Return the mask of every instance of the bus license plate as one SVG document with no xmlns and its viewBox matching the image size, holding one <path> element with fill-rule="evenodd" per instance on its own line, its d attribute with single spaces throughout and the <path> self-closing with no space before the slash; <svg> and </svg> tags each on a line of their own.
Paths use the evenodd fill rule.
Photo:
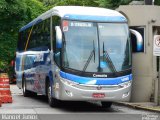
<svg viewBox="0 0 160 120">
<path fill-rule="evenodd" d="M 104 98 L 105 96 L 105 94 L 103 93 L 93 93 L 92 96 L 94 98 Z"/>
</svg>

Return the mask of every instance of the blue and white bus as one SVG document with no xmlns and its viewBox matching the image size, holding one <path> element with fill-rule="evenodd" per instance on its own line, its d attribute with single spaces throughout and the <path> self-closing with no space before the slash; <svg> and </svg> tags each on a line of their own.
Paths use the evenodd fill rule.
<svg viewBox="0 0 160 120">
<path fill-rule="evenodd" d="M 102 8 L 73 6 L 57 6 L 41 15 L 19 30 L 19 38 L 17 47 L 15 68 L 18 87 L 23 89 L 24 96 L 28 96 L 32 93 L 34 93 L 48 96 L 49 105 L 53 107 L 60 105 L 60 101 L 100 101 L 103 107 L 110 107 L 113 101 L 129 101 L 131 95 L 132 75 L 130 31 L 128 27 L 127 20 L 123 15 L 116 11 Z M 138 34 L 136 31 L 132 30 L 133 33 Z"/>
</svg>

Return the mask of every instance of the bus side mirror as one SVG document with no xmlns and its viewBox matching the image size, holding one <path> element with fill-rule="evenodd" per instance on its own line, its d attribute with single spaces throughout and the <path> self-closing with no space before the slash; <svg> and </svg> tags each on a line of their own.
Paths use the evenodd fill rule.
<svg viewBox="0 0 160 120">
<path fill-rule="evenodd" d="M 60 26 L 55 26 L 56 34 L 56 48 L 62 48 L 62 32 L 60 28 Z"/>
<path fill-rule="evenodd" d="M 141 52 L 143 48 L 145 46 L 143 45 L 143 38 L 142 38 L 142 35 L 137 31 L 136 30 L 130 29 L 130 32 L 131 32 L 132 51 L 134 52 L 134 51 Z M 135 43 L 133 44 L 133 43 Z M 134 46 L 133 46 L 134 45 Z M 136 49 L 136 50 L 135 50 Z"/>
</svg>

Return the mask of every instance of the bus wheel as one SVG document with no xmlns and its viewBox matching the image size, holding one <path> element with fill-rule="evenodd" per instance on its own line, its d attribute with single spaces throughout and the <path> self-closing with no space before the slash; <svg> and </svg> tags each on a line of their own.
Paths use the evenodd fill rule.
<svg viewBox="0 0 160 120">
<path fill-rule="evenodd" d="M 29 92 L 30 91 L 26 90 L 26 81 L 24 77 L 23 76 L 23 81 L 21 82 L 23 82 L 22 86 L 23 90 L 23 95 L 24 97 L 28 97 L 29 96 Z"/>
<path fill-rule="evenodd" d="M 103 108 L 110 108 L 112 104 L 112 102 L 101 102 Z"/>
<path fill-rule="evenodd" d="M 48 98 L 48 102 L 51 107 L 58 107 L 59 105 L 59 103 L 60 101 L 52 97 L 51 91 L 51 87 L 49 83 L 48 86 L 47 92 Z"/>
</svg>

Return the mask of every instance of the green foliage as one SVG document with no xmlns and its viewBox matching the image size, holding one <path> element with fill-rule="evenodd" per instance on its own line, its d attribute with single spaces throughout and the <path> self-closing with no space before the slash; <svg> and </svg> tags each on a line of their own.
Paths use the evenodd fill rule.
<svg viewBox="0 0 160 120">
<path fill-rule="evenodd" d="M 17 33 L 18 29 L 22 26 L 24 19 L 25 21 L 25 17 L 24 15 L 22 16 L 25 12 L 25 7 L 24 0 L 18 1 L 20 0 L 1 0 L 0 3 L 0 22 L 1 29 L 0 30 L 0 62 L 1 64 L 0 69 L 2 70 L 6 70 L 10 60 L 14 55 L 15 47 L 16 49 Z"/>
<path fill-rule="evenodd" d="M 95 6 L 108 8 L 112 8 L 112 9 L 116 8 L 120 5 L 122 4 L 125 5 L 132 1 L 133 0 L 38 0 L 42 2 L 44 2 L 42 3 L 46 6 L 53 6 L 51 7 L 55 6 L 60 5 L 58 6 L 63 5 L 61 6 L 68 5 L 72 5 L 87 6 Z"/>
<path fill-rule="evenodd" d="M 0 17 L 1 15 L 0 22 L 0 27 L 1 25 L 0 33 L 3 34 L 5 32 L 12 32 L 12 33 L 17 31 L 18 27 L 22 26 L 21 25 L 21 20 L 22 22 L 25 18 L 25 16 L 20 16 L 23 14 L 24 14 L 25 11 L 24 4 L 23 2 L 19 2 L 19 0 L 9 0 L 11 1 L 7 0 L 10 2 L 6 2 L 5 0 L 1 0 L 0 3 Z"/>
<path fill-rule="evenodd" d="M 160 0 L 155 0 L 155 5 L 160 5 Z"/>
<path fill-rule="evenodd" d="M 43 6 L 43 3 L 40 2 L 36 0 L 25 0 L 26 6 L 27 4 L 27 9 L 26 13 L 28 18 L 29 18 L 29 21 L 33 20 L 35 18 L 39 15 L 43 13 L 43 12 L 47 10 L 46 7 Z"/>
<path fill-rule="evenodd" d="M 93 0 L 57 0 L 56 4 L 54 5 L 73 5 L 86 6 L 98 6 L 98 4 Z"/>
<path fill-rule="evenodd" d="M 33 19 L 46 10 L 43 6 L 43 3 L 40 2 L 36 0 L 0 0 L 0 27 L 1 25 L 0 34 L 0 70 L 1 70 L 5 71 L 9 69 L 9 65 L 10 61 L 14 58 L 15 54 L 18 37 L 18 30 L 23 26 Z"/>
<path fill-rule="evenodd" d="M 49 9 L 55 6 L 69 6 L 67 5 L 74 6 L 98 6 L 98 4 L 94 1 L 96 0 L 38 0 L 41 1 L 46 7 L 47 5 L 48 10 Z"/>
<path fill-rule="evenodd" d="M 132 1 L 133 0 L 97 0 L 94 2 L 98 3 L 99 6 L 102 7 L 114 9 L 118 7 L 120 5 L 125 5 Z"/>
</svg>

